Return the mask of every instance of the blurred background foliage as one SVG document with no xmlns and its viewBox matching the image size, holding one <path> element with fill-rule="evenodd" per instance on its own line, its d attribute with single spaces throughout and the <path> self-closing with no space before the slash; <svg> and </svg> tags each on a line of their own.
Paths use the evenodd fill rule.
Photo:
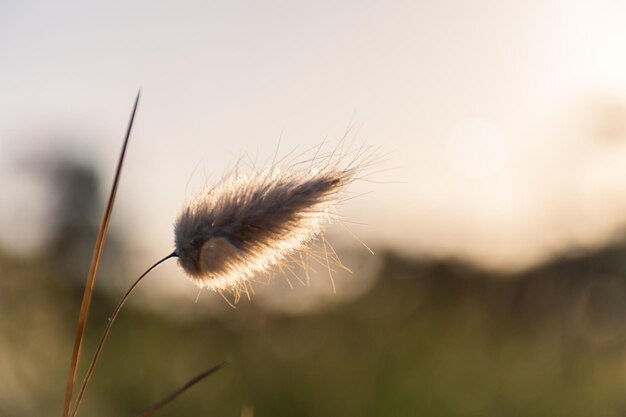
<svg viewBox="0 0 626 417">
<path fill-rule="evenodd" d="M 555 416 L 624 415 L 626 408 L 626 240 L 618 239 L 597 249 L 565 252 L 531 269 L 508 273 L 488 271 L 456 259 L 407 258 L 390 251 L 378 253 L 368 273 L 375 278 L 369 289 L 351 300 L 335 302 L 303 314 L 282 313 L 245 298 L 233 310 L 215 294 L 163 303 L 159 307 L 130 302 L 115 326 L 83 405 L 82 416 L 132 416 L 203 370 L 228 358 L 229 366 L 207 378 L 157 415 L 166 416 L 475 416 Z M 60 414 L 68 364 L 84 280 L 101 210 L 96 173 L 86 165 L 58 158 L 46 166 L 52 189 L 55 227 L 44 249 L 30 256 L 18 256 L 3 248 L 0 255 L 0 416 L 51 416 Z M 98 281 L 83 354 L 83 369 L 122 290 L 106 283 L 119 279 L 127 286 L 138 272 L 132 268 L 122 231 L 114 229 L 107 241 L 103 267 Z M 177 314 L 177 302 L 197 311 L 190 315 Z M 221 306 L 216 310 L 204 309 L 209 300 Z M 366 272 L 357 270 L 351 280 L 356 281 Z M 362 248 L 358 256 L 371 256 Z"/>
</svg>

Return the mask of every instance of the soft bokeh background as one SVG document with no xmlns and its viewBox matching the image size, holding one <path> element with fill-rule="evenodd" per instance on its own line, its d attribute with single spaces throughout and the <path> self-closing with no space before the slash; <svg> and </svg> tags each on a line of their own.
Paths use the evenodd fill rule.
<svg viewBox="0 0 626 417">
<path fill-rule="evenodd" d="M 135 93 L 141 87 L 142 97 L 104 255 L 84 351 L 86 360 L 115 302 L 136 275 L 172 248 L 172 224 L 183 202 L 231 168 L 243 154 L 258 162 L 310 148 L 326 140 L 331 147 L 347 132 L 357 148 L 362 142 L 380 150 L 380 163 L 370 182 L 354 183 L 352 198 L 339 209 L 352 231 L 377 252 L 374 257 L 342 226 L 336 223 L 326 234 L 353 275 L 335 275 L 336 294 L 326 271 L 317 265 L 310 287 L 282 276 L 254 288 L 257 294 L 232 309 L 218 295 L 198 292 L 173 262 L 162 267 L 134 296 L 114 329 L 84 404 L 84 416 L 133 415 L 201 370 L 228 358 L 231 364 L 184 395 L 159 415 L 288 416 L 428 416 L 524 415 L 617 416 L 626 413 L 626 33 L 626 2 L 480 1 L 427 2 L 251 2 L 0 2 L 0 283 L 0 416 L 59 415 L 77 314 L 92 247 Z"/>
</svg>

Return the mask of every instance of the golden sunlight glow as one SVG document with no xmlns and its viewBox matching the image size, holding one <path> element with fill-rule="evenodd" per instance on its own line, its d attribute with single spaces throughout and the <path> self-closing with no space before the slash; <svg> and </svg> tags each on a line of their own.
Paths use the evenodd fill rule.
<svg viewBox="0 0 626 417">
<path fill-rule="evenodd" d="M 479 180 L 498 175 L 508 163 L 508 150 L 501 136 L 494 125 L 483 119 L 465 119 L 458 123 L 452 130 L 446 142 L 446 159 L 452 170 L 462 177 Z"/>
</svg>

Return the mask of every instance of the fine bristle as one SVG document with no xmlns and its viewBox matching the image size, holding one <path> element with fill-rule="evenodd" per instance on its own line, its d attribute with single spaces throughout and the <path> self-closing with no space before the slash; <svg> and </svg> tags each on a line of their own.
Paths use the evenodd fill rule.
<svg viewBox="0 0 626 417">
<path fill-rule="evenodd" d="M 296 165 L 283 170 L 254 171 L 244 176 L 236 170 L 211 189 L 197 197 L 194 201 L 184 207 L 177 220 L 175 227 L 175 246 L 180 265 L 197 286 L 218 291 L 233 291 L 236 295 L 246 290 L 248 281 L 256 275 L 283 263 L 288 258 L 305 249 L 310 242 L 319 236 L 325 223 L 330 221 L 334 208 L 348 185 L 355 179 L 357 169 L 352 166 L 340 170 L 335 164 L 314 164 L 304 169 L 295 169 Z"/>
</svg>

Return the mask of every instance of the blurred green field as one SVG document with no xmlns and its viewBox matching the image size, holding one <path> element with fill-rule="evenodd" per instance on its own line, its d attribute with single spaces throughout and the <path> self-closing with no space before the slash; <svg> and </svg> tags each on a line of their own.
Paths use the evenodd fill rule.
<svg viewBox="0 0 626 417">
<path fill-rule="evenodd" d="M 376 282 L 363 296 L 302 315 L 282 314 L 265 309 L 255 301 L 241 300 L 236 309 L 225 308 L 218 314 L 199 314 L 182 319 L 180 314 L 168 314 L 169 303 L 161 310 L 130 303 L 116 324 L 86 396 L 81 415 L 94 417 L 134 415 L 199 372 L 228 358 L 229 366 L 204 380 L 158 414 L 162 416 L 345 416 L 617 416 L 626 414 L 626 244 L 618 242 L 596 250 L 566 254 L 531 270 L 509 275 L 485 271 L 459 261 L 405 258 L 392 253 L 377 254 Z M 82 291 L 80 272 L 68 248 L 92 245 L 93 217 L 86 215 L 58 228 L 59 235 L 43 257 L 19 258 L 0 253 L 0 416 L 54 416 L 60 414 L 73 334 Z M 82 362 L 83 367 L 120 293 L 110 289 L 96 292 Z M 115 260 L 98 280 L 105 282 L 113 273 L 130 276 L 120 251 L 109 249 Z M 111 248 L 120 243 L 120 235 L 110 240 Z"/>
</svg>

